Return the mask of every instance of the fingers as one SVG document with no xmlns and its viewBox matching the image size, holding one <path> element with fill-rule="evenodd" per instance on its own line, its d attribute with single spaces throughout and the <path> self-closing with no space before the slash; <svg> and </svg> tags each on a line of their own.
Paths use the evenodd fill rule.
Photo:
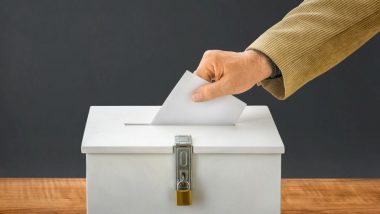
<svg viewBox="0 0 380 214">
<path fill-rule="evenodd" d="M 198 67 L 195 71 L 194 74 L 195 74 L 206 80 L 210 82 L 213 80 L 215 80 L 216 72 L 217 72 L 215 69 L 217 63 L 218 65 L 218 55 L 219 51 L 213 50 L 209 50 L 204 53 L 202 58 Z"/>
<path fill-rule="evenodd" d="M 218 69 L 220 61 L 220 51 L 216 50 L 207 50 L 204 54 L 200 63 L 198 67 L 194 73 L 200 77 L 210 82 L 214 81 L 216 82 L 206 84 L 200 87 L 194 91 L 192 95 L 192 101 L 197 102 L 207 101 L 225 95 L 227 95 L 226 90 L 226 81 L 222 79 L 222 73 Z"/>
<path fill-rule="evenodd" d="M 211 82 L 213 78 L 212 71 L 209 69 L 199 66 L 194 72 L 194 74 L 198 75 L 200 77 L 205 80 L 209 82 Z"/>
<path fill-rule="evenodd" d="M 195 102 L 201 102 L 211 100 L 221 96 L 223 96 L 227 94 L 226 92 L 225 85 L 225 81 L 221 80 L 213 83 L 209 83 L 202 86 L 193 92 L 192 96 L 192 100 Z"/>
</svg>

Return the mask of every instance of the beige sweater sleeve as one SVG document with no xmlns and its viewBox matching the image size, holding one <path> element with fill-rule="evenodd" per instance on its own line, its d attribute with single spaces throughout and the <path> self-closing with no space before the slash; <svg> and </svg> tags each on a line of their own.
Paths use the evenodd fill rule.
<svg viewBox="0 0 380 214">
<path fill-rule="evenodd" d="M 256 49 L 266 54 L 275 62 L 282 72 L 282 78 L 265 80 L 260 83 L 263 87 L 279 99 L 285 99 L 291 95 L 305 84 L 328 70 L 340 62 L 356 50 L 380 31 L 380 0 L 306 0 L 301 4 L 290 12 L 278 23 L 269 29 L 250 45 L 247 49 Z"/>
</svg>

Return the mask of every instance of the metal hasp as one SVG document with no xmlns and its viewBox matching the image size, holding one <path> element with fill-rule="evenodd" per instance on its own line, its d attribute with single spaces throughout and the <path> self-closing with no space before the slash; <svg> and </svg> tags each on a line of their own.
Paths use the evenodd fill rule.
<svg viewBox="0 0 380 214">
<path fill-rule="evenodd" d="M 176 167 L 176 200 L 177 206 L 188 206 L 192 204 L 192 200 L 191 181 L 192 175 L 191 171 L 192 153 L 193 150 L 192 145 L 192 139 L 190 135 L 176 135 L 175 138 L 175 144 L 174 148 Z"/>
</svg>

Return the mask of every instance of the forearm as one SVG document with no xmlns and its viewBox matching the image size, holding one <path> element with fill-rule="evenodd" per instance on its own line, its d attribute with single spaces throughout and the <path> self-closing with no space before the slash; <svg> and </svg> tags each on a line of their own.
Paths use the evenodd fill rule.
<svg viewBox="0 0 380 214">
<path fill-rule="evenodd" d="M 380 31 L 380 1 L 342 1 L 320 0 L 313 0 L 311 1 L 306 1 L 286 15 L 283 20 L 278 23 L 268 30 L 246 49 L 255 49 L 264 53 L 272 59 L 282 72 L 282 77 L 280 78 L 266 80 L 261 83 L 266 89 L 279 99 L 285 99 L 305 84 L 337 64 L 361 46 Z"/>
</svg>

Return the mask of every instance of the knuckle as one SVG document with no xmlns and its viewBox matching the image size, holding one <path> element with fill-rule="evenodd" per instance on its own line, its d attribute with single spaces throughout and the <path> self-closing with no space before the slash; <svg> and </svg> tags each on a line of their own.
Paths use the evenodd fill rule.
<svg viewBox="0 0 380 214">
<path fill-rule="evenodd" d="M 210 50 L 206 50 L 203 55 L 203 57 L 206 57 L 212 55 L 212 52 L 214 51 Z"/>
<path fill-rule="evenodd" d="M 210 87 L 204 87 L 203 92 L 204 96 L 208 98 L 211 94 Z"/>
<path fill-rule="evenodd" d="M 224 85 L 227 92 L 232 92 L 236 91 L 239 87 L 239 85 L 238 81 L 232 79 L 228 79 L 230 80 L 226 81 Z"/>
<path fill-rule="evenodd" d="M 204 95 L 205 99 L 210 100 L 208 99 L 213 99 L 216 95 L 216 94 L 215 90 L 211 87 L 207 87 L 206 89 L 205 87 Z"/>
<path fill-rule="evenodd" d="M 215 58 L 218 54 L 219 52 L 216 50 L 208 50 L 204 52 L 203 57 L 204 58 Z"/>
</svg>

